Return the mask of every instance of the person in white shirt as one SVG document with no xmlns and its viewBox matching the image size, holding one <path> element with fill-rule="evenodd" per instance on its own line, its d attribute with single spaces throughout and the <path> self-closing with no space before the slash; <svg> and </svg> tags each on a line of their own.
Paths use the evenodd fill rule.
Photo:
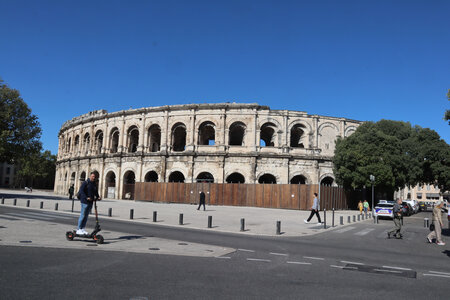
<svg viewBox="0 0 450 300">
<path fill-rule="evenodd" d="M 321 220 L 319 213 L 320 207 L 320 202 L 318 198 L 318 194 L 316 193 L 314 193 L 314 196 L 313 205 L 311 209 L 311 213 L 308 219 L 303 221 L 306 223 L 309 223 L 314 214 L 316 215 L 318 219 L 318 223 L 322 223 Z"/>
</svg>

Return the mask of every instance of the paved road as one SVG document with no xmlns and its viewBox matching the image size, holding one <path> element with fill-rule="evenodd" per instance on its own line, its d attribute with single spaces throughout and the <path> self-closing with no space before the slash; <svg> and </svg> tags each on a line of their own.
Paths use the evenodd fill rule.
<svg viewBox="0 0 450 300">
<path fill-rule="evenodd" d="M 367 221 L 310 236 L 297 237 L 281 236 L 276 237 L 254 236 L 204 231 L 113 220 L 102 220 L 106 245 L 97 245 L 88 241 L 65 241 L 64 236 L 65 229 L 74 223 L 76 217 L 61 213 L 0 206 L 0 229 L 1 299 L 79 298 L 140 299 L 295 299 L 310 297 L 322 299 L 377 298 L 384 297 L 393 298 L 393 287 L 399 287 L 397 298 L 423 298 L 444 299 L 450 291 L 450 253 L 448 246 L 441 247 L 424 243 L 427 229 L 423 227 L 423 219 L 428 213 L 419 214 L 405 219 L 405 240 L 386 239 L 386 232 L 392 225 L 392 221 L 382 221 L 377 225 Z"/>
</svg>

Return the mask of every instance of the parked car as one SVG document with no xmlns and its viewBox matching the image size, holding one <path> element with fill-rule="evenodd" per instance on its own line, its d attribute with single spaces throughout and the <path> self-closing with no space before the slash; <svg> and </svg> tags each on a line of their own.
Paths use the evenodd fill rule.
<svg viewBox="0 0 450 300">
<path fill-rule="evenodd" d="M 394 204 L 390 202 L 394 202 L 393 201 L 387 202 L 386 200 L 380 200 L 380 201 L 375 207 L 374 212 L 374 216 L 383 217 L 385 217 L 393 219 L 394 215 L 393 212 L 393 208 Z"/>
<path fill-rule="evenodd" d="M 425 202 L 421 201 L 419 203 L 419 210 L 422 211 L 427 211 L 427 206 Z"/>
<path fill-rule="evenodd" d="M 413 209 L 410 204 L 406 202 L 402 202 L 403 217 L 404 216 L 411 216 L 413 213 Z"/>
<path fill-rule="evenodd" d="M 418 212 L 419 210 L 419 205 L 417 201 L 418 200 L 413 200 L 407 199 L 409 200 L 405 200 L 403 201 L 411 205 L 414 214 Z"/>
</svg>

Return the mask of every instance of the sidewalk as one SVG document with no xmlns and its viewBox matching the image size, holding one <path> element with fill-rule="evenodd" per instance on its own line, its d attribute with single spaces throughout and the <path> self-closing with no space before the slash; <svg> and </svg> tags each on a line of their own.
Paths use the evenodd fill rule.
<svg viewBox="0 0 450 300">
<path fill-rule="evenodd" d="M 298 237 L 316 234 L 345 226 L 354 223 L 353 218 L 358 222 L 358 211 L 343 210 L 335 211 L 334 222 L 335 227 L 332 227 L 332 211 L 326 211 L 326 230 L 323 224 L 318 224 L 315 215 L 309 224 L 305 224 L 303 220 L 309 217 L 310 211 L 247 207 L 213 206 L 206 205 L 206 211 L 197 210 L 197 205 L 168 203 L 160 203 L 126 200 L 105 199 L 97 202 L 99 218 L 106 218 L 158 225 L 240 234 L 246 235 L 269 236 L 282 236 Z M 45 211 L 55 211 L 56 205 L 58 206 L 58 211 L 79 216 L 80 207 L 79 200 L 74 199 L 74 209 L 72 213 L 72 201 L 65 197 L 50 192 L 33 190 L 33 194 L 20 190 L 0 189 L 1 205 L 13 206 L 16 198 L 16 207 L 26 208 L 29 199 L 29 208 L 40 209 L 41 202 Z M 245 230 L 241 232 L 241 219 L 245 219 Z M 179 225 L 180 214 L 183 214 L 183 225 Z M 212 217 L 211 228 L 208 228 L 208 217 Z M 277 234 L 277 221 L 280 222 L 280 234 Z M 157 221 L 153 223 L 153 215 L 155 211 L 157 215 Z M 130 210 L 133 210 L 133 220 L 130 219 Z M 324 211 L 319 213 L 324 222 Z M 340 225 L 340 216 L 342 216 L 344 225 Z M 371 218 L 363 220 L 365 222 L 372 222 Z M 109 217 L 110 208 L 113 216 Z M 347 223 L 349 215 L 351 222 Z"/>
</svg>

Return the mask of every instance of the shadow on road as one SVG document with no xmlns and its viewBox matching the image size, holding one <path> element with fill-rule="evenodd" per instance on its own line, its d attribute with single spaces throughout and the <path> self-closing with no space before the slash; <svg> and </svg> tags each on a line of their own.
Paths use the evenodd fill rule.
<svg viewBox="0 0 450 300">
<path fill-rule="evenodd" d="M 59 196 L 39 195 L 33 195 L 32 193 L 24 194 L 14 194 L 4 193 L 0 193 L 0 198 L 11 199 L 17 198 L 18 199 L 37 199 L 58 200 L 62 200 L 73 201 L 66 198 L 64 198 Z"/>
</svg>

